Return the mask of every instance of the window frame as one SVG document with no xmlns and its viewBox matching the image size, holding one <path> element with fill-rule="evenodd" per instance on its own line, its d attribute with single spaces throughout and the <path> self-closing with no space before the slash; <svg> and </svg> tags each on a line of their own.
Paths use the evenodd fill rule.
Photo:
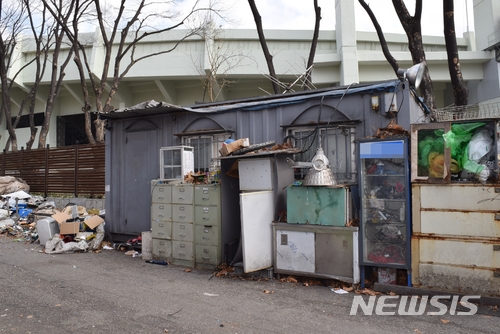
<svg viewBox="0 0 500 334">
<path fill-rule="evenodd" d="M 306 152 L 299 153 L 294 155 L 294 161 L 310 162 L 316 153 L 318 132 L 322 142 L 321 146 L 330 163 L 330 166 L 339 183 L 351 184 L 355 184 L 357 180 L 356 147 L 356 125 L 352 123 L 345 124 L 306 126 L 291 126 L 286 128 L 287 138 L 294 139 L 293 145 L 300 149 L 307 149 Z M 350 138 L 344 141 L 344 150 L 345 154 L 343 162 L 346 165 L 345 170 L 339 171 L 337 164 L 338 159 L 331 152 L 328 146 L 327 136 L 333 138 L 333 142 L 337 142 L 337 137 L 343 135 Z M 308 132 L 304 139 L 310 136 L 314 138 L 310 145 L 302 148 L 297 139 L 297 133 L 304 133 Z M 308 168 L 302 168 L 295 172 L 295 179 L 303 179 L 308 172 Z M 336 152 L 340 151 L 336 145 Z M 333 131 L 335 133 L 327 133 Z"/>
<path fill-rule="evenodd" d="M 225 140 L 232 138 L 233 132 L 203 132 L 205 133 L 191 134 L 183 134 L 180 136 L 182 145 L 190 146 L 194 148 L 195 163 L 194 168 L 194 172 L 209 172 L 210 167 L 213 166 L 217 168 L 220 168 L 219 150 L 221 149 Z M 210 157 L 207 160 L 208 166 L 199 166 L 200 150 L 199 145 L 193 145 L 192 141 L 196 139 L 198 140 L 203 139 L 209 139 L 211 143 Z"/>
</svg>

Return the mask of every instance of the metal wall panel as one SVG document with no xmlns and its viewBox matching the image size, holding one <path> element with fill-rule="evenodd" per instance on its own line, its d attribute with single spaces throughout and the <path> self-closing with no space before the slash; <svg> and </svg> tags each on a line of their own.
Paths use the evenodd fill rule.
<svg viewBox="0 0 500 334">
<path fill-rule="evenodd" d="M 500 290 L 500 224 L 496 218 L 500 209 L 496 200 L 495 188 L 478 184 L 463 184 L 451 183 L 446 185 L 412 185 L 413 202 L 412 270 L 414 283 L 439 288 L 458 290 L 465 292 L 495 294 Z"/>
<path fill-rule="evenodd" d="M 500 238 L 500 222 L 495 220 L 495 213 L 475 212 L 433 211 L 420 211 L 421 221 L 421 233 L 445 235 L 461 235 L 473 237 Z"/>
<path fill-rule="evenodd" d="M 449 185 L 427 185 L 421 187 L 421 208 L 437 210 L 443 209 L 452 210 L 457 210 L 462 212 L 469 211 L 499 211 L 499 206 L 500 194 L 495 193 L 495 187 L 481 186 L 470 184 L 451 184 Z"/>
</svg>

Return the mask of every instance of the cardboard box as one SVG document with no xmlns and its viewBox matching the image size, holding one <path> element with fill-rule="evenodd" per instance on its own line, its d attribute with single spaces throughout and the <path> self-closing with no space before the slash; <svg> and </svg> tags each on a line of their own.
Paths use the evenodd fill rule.
<svg viewBox="0 0 500 334">
<path fill-rule="evenodd" d="M 69 219 L 71 219 L 71 216 L 63 212 L 60 212 L 53 215 L 52 214 L 52 218 L 56 220 L 58 222 L 59 226 L 59 232 L 61 235 L 70 234 L 77 234 L 80 230 L 80 222 L 65 222 Z"/>
<path fill-rule="evenodd" d="M 59 224 L 59 228 L 60 232 L 58 232 L 62 235 L 71 234 L 77 234 L 80 230 L 80 222 L 64 222 Z"/>
<path fill-rule="evenodd" d="M 230 143 L 223 146 L 219 151 L 222 156 L 227 156 L 233 152 L 242 148 L 250 146 L 249 142 L 249 138 L 242 138 Z"/>
<path fill-rule="evenodd" d="M 91 229 L 93 229 L 100 225 L 100 224 L 104 222 L 104 221 L 100 216 L 96 215 L 94 215 L 84 221 L 85 224 Z"/>
<path fill-rule="evenodd" d="M 60 213 L 53 214 L 52 217 L 54 219 L 60 224 L 64 222 L 66 222 L 66 220 L 71 219 L 71 216 L 63 212 L 58 212 Z"/>
</svg>

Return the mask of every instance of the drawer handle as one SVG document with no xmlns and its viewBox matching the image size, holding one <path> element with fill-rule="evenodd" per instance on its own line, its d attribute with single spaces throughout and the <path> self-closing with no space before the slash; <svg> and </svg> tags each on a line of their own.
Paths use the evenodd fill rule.
<svg viewBox="0 0 500 334">
<path fill-rule="evenodd" d="M 211 238 L 207 237 L 205 237 L 205 236 L 201 238 L 204 240 L 208 240 Z"/>
<path fill-rule="evenodd" d="M 207 249 L 203 249 L 204 254 L 205 253 L 209 253 L 209 250 Z"/>
<path fill-rule="evenodd" d="M 179 215 L 179 218 L 186 218 L 186 216 Z"/>
<path fill-rule="evenodd" d="M 160 199 L 164 199 L 164 197 L 162 196 L 157 197 Z"/>
<path fill-rule="evenodd" d="M 185 248 L 185 244 L 180 244 L 180 248 Z"/>
<path fill-rule="evenodd" d="M 164 217 L 166 215 L 162 214 L 157 215 L 160 217 Z"/>
<path fill-rule="evenodd" d="M 209 197 L 204 197 L 201 199 L 205 200 L 209 200 Z"/>
<path fill-rule="evenodd" d="M 214 227 L 211 225 L 204 225 L 204 227 L 209 228 Z"/>
<path fill-rule="evenodd" d="M 209 220 L 209 218 L 205 217 L 203 217 L 202 220 Z"/>
<path fill-rule="evenodd" d="M 180 237 L 186 237 L 186 234 L 179 234 Z"/>
<path fill-rule="evenodd" d="M 163 232 L 158 232 L 158 234 L 162 235 L 163 234 L 165 233 Z"/>
<path fill-rule="evenodd" d="M 179 197 L 179 200 L 185 200 L 187 198 L 183 197 Z"/>
<path fill-rule="evenodd" d="M 202 257 L 203 260 L 210 260 L 210 257 Z"/>
</svg>

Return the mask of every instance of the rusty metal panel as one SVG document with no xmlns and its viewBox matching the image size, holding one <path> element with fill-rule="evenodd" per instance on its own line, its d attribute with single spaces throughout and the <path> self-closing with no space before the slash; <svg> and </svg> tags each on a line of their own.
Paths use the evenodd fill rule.
<svg viewBox="0 0 500 334">
<path fill-rule="evenodd" d="M 432 234 L 449 236 L 450 235 L 455 235 L 471 237 L 472 240 L 474 237 L 495 238 L 500 238 L 500 222 L 494 220 L 495 213 L 475 212 L 461 212 L 455 211 L 451 212 L 441 211 L 421 211 L 421 228 L 420 232 L 423 234 Z M 500 244 L 500 239 L 498 241 Z"/>
<path fill-rule="evenodd" d="M 421 208 L 442 210 L 443 209 L 451 209 L 461 211 L 500 211 L 500 194 L 495 192 L 495 188 L 488 186 L 482 186 L 471 184 L 451 184 L 446 186 L 432 185 L 422 186 L 420 199 L 421 203 Z"/>
<path fill-rule="evenodd" d="M 420 263 L 430 263 L 453 266 L 470 267 L 470 271 L 478 267 L 485 269 L 489 269 L 500 268 L 500 252 L 494 251 L 492 244 L 460 241 L 441 240 L 433 239 L 420 239 Z"/>
<path fill-rule="evenodd" d="M 494 278 L 492 270 L 486 270 L 478 268 L 474 269 L 455 266 L 446 266 L 435 264 L 420 264 L 420 283 L 424 286 L 442 287 L 448 290 L 485 294 L 497 294 L 500 289 L 500 278 Z"/>
</svg>

